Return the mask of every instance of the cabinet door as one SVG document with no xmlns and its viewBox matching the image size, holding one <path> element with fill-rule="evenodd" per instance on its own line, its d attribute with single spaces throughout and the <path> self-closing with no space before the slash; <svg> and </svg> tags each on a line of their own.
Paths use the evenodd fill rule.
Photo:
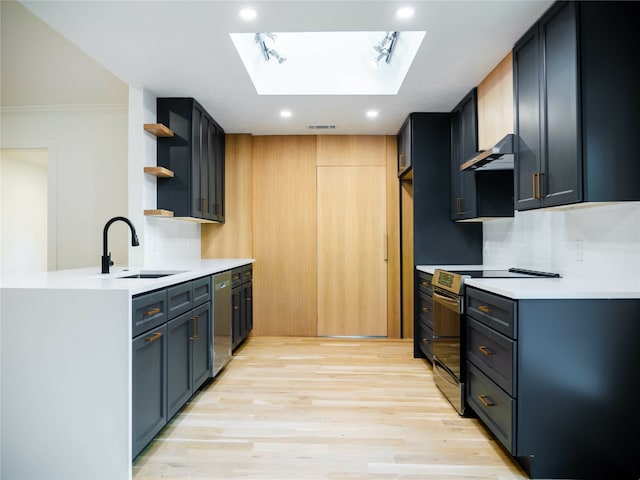
<svg viewBox="0 0 640 480">
<path fill-rule="evenodd" d="M 241 335 L 242 331 L 241 321 L 242 317 L 242 287 L 237 287 L 232 289 L 232 348 L 235 348 L 240 342 Z"/>
<path fill-rule="evenodd" d="M 211 193 L 212 189 L 211 181 L 212 169 L 211 165 L 213 154 L 213 147 L 210 136 L 210 130 L 213 124 L 207 114 L 203 112 L 201 118 L 200 128 L 201 140 L 201 153 L 199 166 L 200 197 L 202 213 L 202 218 L 207 219 L 212 219 L 213 215 L 211 207 L 212 199 Z"/>
<path fill-rule="evenodd" d="M 164 325 L 133 339 L 132 345 L 132 454 L 134 459 L 163 427 L 167 421 L 167 378 L 166 374 L 167 362 L 167 326 Z"/>
<path fill-rule="evenodd" d="M 202 146 L 201 131 L 201 125 L 203 113 L 200 109 L 194 106 L 192 113 L 192 122 L 191 127 L 192 131 L 191 160 L 191 177 L 188 181 L 190 186 L 191 216 L 199 218 L 203 218 L 202 194 L 201 190 L 202 186 L 200 180 Z"/>
<path fill-rule="evenodd" d="M 412 166 L 411 151 L 411 120 L 409 116 L 398 133 L 397 145 L 398 143 L 398 175 L 401 176 Z"/>
<path fill-rule="evenodd" d="M 578 110 L 577 41 L 575 4 L 566 3 L 549 11 L 540 21 L 540 37 L 543 51 L 544 66 L 542 88 L 543 102 L 542 144 L 547 146 L 542 153 L 541 176 L 540 182 L 542 202 L 543 206 L 563 205 L 581 200 L 582 194 L 582 164 L 580 146 L 581 131 Z"/>
<path fill-rule="evenodd" d="M 168 416 L 169 420 L 184 404 L 192 396 L 192 381 L 191 338 L 193 330 L 191 312 L 188 312 L 167 323 L 168 351 L 167 382 L 167 396 Z"/>
<path fill-rule="evenodd" d="M 225 213 L 224 209 L 225 181 L 225 136 L 224 132 L 220 127 L 215 127 L 215 136 L 213 160 L 213 167 L 212 165 L 214 180 L 214 192 L 212 192 L 213 204 L 213 219 L 220 222 L 224 222 L 224 217 Z"/>
<path fill-rule="evenodd" d="M 252 295 L 252 282 L 248 282 L 243 286 L 243 290 L 244 320 L 243 339 L 246 339 L 249 333 L 253 327 L 253 322 Z"/>
<path fill-rule="evenodd" d="M 452 155 L 451 159 L 452 197 L 452 220 L 472 218 L 477 217 L 477 205 L 475 175 L 475 171 L 468 171 L 460 172 L 459 166 L 477 152 L 477 106 L 476 89 L 473 89 L 460 103 L 452 113 L 451 147 Z"/>
<path fill-rule="evenodd" d="M 515 145 L 514 182 L 515 208 L 519 210 L 534 208 L 540 204 L 535 191 L 540 162 L 541 149 L 540 126 L 541 117 L 540 112 L 540 54 L 537 23 L 522 38 L 516 45 L 513 52 L 514 64 L 515 112 Z"/>
<path fill-rule="evenodd" d="M 201 386 L 208 377 L 212 366 L 212 328 L 211 303 L 208 302 L 196 308 L 192 312 L 191 320 L 193 328 L 191 336 L 192 364 L 192 390 L 194 391 Z"/>
</svg>

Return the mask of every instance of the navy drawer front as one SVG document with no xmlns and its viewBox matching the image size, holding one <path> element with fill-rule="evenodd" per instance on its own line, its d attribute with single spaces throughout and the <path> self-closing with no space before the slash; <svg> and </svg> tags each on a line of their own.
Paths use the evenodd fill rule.
<svg viewBox="0 0 640 480">
<path fill-rule="evenodd" d="M 515 382 L 513 378 L 517 355 L 517 346 L 516 342 L 471 318 L 467 318 L 467 359 L 481 370 L 503 389 L 512 396 L 516 396 Z"/>
<path fill-rule="evenodd" d="M 432 328 L 427 325 L 423 320 L 419 318 L 416 325 L 417 329 L 415 333 L 418 341 L 418 346 L 420 349 L 431 362 L 433 359 L 433 332 Z"/>
<path fill-rule="evenodd" d="M 163 290 L 155 292 L 149 293 L 132 298 L 132 337 L 142 334 L 146 331 L 164 323 L 168 320 L 168 313 L 167 290 Z"/>
<path fill-rule="evenodd" d="M 242 269 L 243 268 L 239 267 L 234 269 L 231 272 L 231 278 L 232 288 L 233 288 L 242 284 Z"/>
<path fill-rule="evenodd" d="M 432 284 L 431 282 L 434 275 L 423 272 L 418 271 L 417 281 L 417 285 L 418 291 L 426 294 L 430 296 L 432 295 Z"/>
<path fill-rule="evenodd" d="M 242 282 L 245 283 L 251 281 L 252 281 L 252 265 L 250 264 L 243 267 L 242 268 Z"/>
<path fill-rule="evenodd" d="M 515 301 L 486 292 L 468 286 L 465 290 L 465 310 L 467 315 L 511 338 L 517 338 L 516 326 L 517 304 Z"/>
<path fill-rule="evenodd" d="M 419 292 L 418 295 L 418 302 L 417 306 L 419 318 L 423 320 L 432 330 L 433 328 L 433 298 L 423 293 Z"/>
<path fill-rule="evenodd" d="M 511 454 L 515 454 L 515 425 L 516 405 L 515 400 L 503 391 L 493 382 L 470 362 L 467 362 L 467 404 L 471 406 L 478 416 Z"/>
<path fill-rule="evenodd" d="M 197 279 L 192 282 L 193 286 L 193 307 L 197 306 L 210 300 L 211 298 L 211 278 L 212 277 L 208 276 Z"/>
<path fill-rule="evenodd" d="M 193 307 L 193 289 L 192 282 L 186 282 L 167 289 L 168 293 L 169 317 L 171 319 L 189 310 Z"/>
</svg>

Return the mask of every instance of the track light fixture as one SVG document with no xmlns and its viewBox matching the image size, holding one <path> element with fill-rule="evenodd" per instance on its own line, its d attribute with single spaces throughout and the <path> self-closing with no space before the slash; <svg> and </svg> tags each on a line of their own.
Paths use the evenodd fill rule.
<svg viewBox="0 0 640 480">
<path fill-rule="evenodd" d="M 273 48 L 277 37 L 275 33 L 255 33 L 255 42 L 259 45 L 264 57 L 267 62 L 272 58 L 275 58 L 278 62 L 280 64 L 284 63 L 287 59 L 279 53 Z M 267 46 L 267 43 L 271 43 L 271 47 Z"/>
<path fill-rule="evenodd" d="M 387 64 L 389 64 L 394 50 L 395 44 L 399 34 L 396 30 L 392 32 L 386 32 L 385 37 L 372 48 L 379 53 L 371 61 L 372 66 L 378 67 L 383 58 Z"/>
</svg>

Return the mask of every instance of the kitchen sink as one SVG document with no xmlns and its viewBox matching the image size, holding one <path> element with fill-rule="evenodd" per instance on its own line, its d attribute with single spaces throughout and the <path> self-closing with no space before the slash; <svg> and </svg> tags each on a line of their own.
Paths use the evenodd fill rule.
<svg viewBox="0 0 640 480">
<path fill-rule="evenodd" d="M 173 275 L 180 273 L 184 273 L 182 271 L 160 272 L 146 272 L 142 271 L 131 275 L 116 277 L 123 279 L 150 279 L 163 277 Z"/>
</svg>

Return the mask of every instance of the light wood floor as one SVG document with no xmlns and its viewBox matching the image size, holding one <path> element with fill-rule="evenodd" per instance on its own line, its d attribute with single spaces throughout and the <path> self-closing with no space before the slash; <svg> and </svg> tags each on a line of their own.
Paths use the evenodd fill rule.
<svg viewBox="0 0 640 480">
<path fill-rule="evenodd" d="M 198 393 L 138 458 L 133 467 L 134 479 L 141 480 L 164 478 L 305 480 L 310 479 L 522 479 L 527 477 L 486 432 L 477 419 L 459 417 L 433 384 L 430 365 L 423 360 L 412 358 L 412 342 L 404 340 L 364 340 L 309 338 L 254 337 L 248 340 L 217 379 Z"/>
</svg>

